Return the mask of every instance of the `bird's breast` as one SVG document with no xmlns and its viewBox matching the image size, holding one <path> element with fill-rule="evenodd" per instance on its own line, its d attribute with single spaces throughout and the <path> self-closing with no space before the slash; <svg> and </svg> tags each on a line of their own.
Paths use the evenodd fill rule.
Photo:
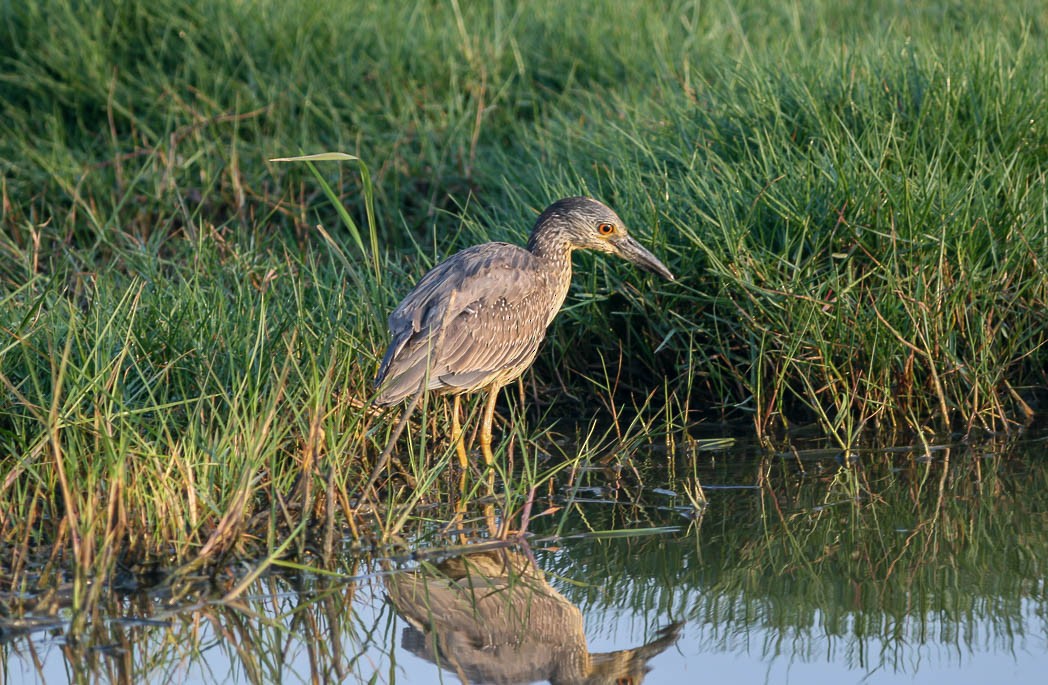
<svg viewBox="0 0 1048 685">
<path fill-rule="evenodd" d="M 562 272 L 550 275 L 550 282 L 548 288 L 551 295 L 550 298 L 551 307 L 545 322 L 547 326 L 551 323 L 561 308 L 565 300 L 570 287 L 571 277 L 570 266 L 566 273 Z"/>
</svg>

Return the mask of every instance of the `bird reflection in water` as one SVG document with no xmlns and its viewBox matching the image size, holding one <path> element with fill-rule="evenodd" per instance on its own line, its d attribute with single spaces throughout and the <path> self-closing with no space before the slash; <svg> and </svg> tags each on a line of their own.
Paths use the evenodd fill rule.
<svg viewBox="0 0 1048 685">
<path fill-rule="evenodd" d="M 463 683 L 525 683 L 548 681 L 554 685 L 613 683 L 640 683 L 650 668 L 646 663 L 678 640 L 681 624 L 672 624 L 662 629 L 653 641 L 636 648 L 597 654 L 589 652 L 580 610 L 549 584 L 529 555 L 507 547 L 459 556 L 409 572 L 393 574 L 386 578 L 387 595 L 398 613 L 411 625 L 403 632 L 402 647 L 408 651 L 457 674 Z"/>
</svg>

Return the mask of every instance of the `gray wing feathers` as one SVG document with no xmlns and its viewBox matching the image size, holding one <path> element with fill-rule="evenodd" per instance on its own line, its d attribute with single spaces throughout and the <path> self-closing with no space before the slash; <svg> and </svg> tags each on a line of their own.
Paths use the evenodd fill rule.
<svg viewBox="0 0 1048 685">
<path fill-rule="evenodd" d="M 407 397 L 418 390 L 428 374 L 427 390 L 448 389 L 470 390 L 492 382 L 509 369 L 517 376 L 531 362 L 544 336 L 548 315 L 538 279 L 531 265 L 532 255 L 520 247 L 499 243 L 469 247 L 428 272 L 390 315 L 388 323 L 393 337 L 374 382 L 381 390 L 376 403 L 391 404 Z"/>
</svg>

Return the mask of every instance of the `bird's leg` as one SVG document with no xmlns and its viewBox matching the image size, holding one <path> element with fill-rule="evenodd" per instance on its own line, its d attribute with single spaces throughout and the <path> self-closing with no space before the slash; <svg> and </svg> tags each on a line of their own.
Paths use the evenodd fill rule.
<svg viewBox="0 0 1048 685">
<path fill-rule="evenodd" d="M 501 386 L 498 384 L 493 384 L 489 390 L 489 395 L 484 410 L 482 418 L 480 436 L 481 449 L 483 454 L 486 466 L 491 467 L 494 461 L 494 457 L 491 449 L 492 437 L 492 424 L 496 401 Z"/>
<path fill-rule="evenodd" d="M 456 449 L 460 465 L 464 472 L 468 467 L 468 460 L 463 437 L 460 416 L 461 403 L 459 394 L 455 394 L 453 399 L 452 416 L 452 438 L 455 442 Z"/>
</svg>

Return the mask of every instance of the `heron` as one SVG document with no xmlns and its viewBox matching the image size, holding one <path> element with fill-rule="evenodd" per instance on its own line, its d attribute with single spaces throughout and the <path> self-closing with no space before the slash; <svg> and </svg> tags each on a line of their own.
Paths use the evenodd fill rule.
<svg viewBox="0 0 1048 685">
<path fill-rule="evenodd" d="M 409 414 L 424 391 L 453 395 L 452 436 L 462 468 L 469 466 L 459 416 L 461 395 L 486 390 L 488 394 L 481 418 L 479 439 L 485 464 L 492 465 L 492 422 L 499 389 L 521 376 L 532 365 L 548 328 L 566 298 L 572 277 L 572 251 L 586 249 L 616 255 L 671 282 L 675 277 L 661 261 L 629 235 L 626 225 L 613 210 L 591 197 L 570 197 L 554 201 L 536 220 L 526 247 L 502 242 L 490 242 L 466 248 L 430 269 L 389 315 L 388 326 L 392 338 L 376 376 L 376 406 L 390 406 L 413 396 Z"/>
</svg>

